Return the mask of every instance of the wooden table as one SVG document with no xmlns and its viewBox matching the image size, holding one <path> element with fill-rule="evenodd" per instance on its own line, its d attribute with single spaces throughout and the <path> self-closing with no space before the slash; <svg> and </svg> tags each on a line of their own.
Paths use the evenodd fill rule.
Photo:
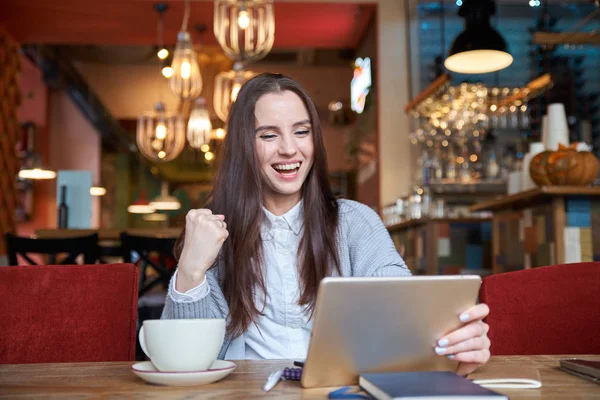
<svg viewBox="0 0 600 400">
<path fill-rule="evenodd" d="M 274 398 L 289 399 L 327 398 L 327 394 L 336 388 L 326 388 L 303 390 L 298 381 L 282 381 L 269 393 L 261 391 L 266 379 L 272 370 L 292 365 L 291 361 L 238 361 L 236 370 L 222 381 L 206 386 L 184 388 L 156 386 L 148 384 L 135 376 L 131 371 L 132 362 L 0 365 L 0 398 L 12 399 L 21 398 L 38 398 L 42 397 L 51 399 L 88 398 L 191 399 L 237 399 L 270 397 Z M 503 389 L 498 391 L 507 394 L 511 400 L 526 399 L 600 399 L 600 385 L 573 376 L 558 369 L 558 360 L 569 356 L 514 356 L 510 357 L 495 357 L 481 370 L 501 368 L 510 370 L 514 366 L 536 368 L 540 374 L 543 385 L 541 389 L 513 390 Z M 600 360 L 600 355 L 584 357 L 586 358 Z"/>
</svg>

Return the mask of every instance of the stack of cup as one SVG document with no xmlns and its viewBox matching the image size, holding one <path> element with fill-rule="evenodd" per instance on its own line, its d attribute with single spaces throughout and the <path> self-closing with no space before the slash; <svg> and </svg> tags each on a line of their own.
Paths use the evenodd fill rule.
<svg viewBox="0 0 600 400">
<path fill-rule="evenodd" d="M 534 156 L 544 151 L 545 144 L 541 142 L 535 142 L 530 144 L 530 148 L 528 153 L 524 155 L 522 166 L 521 179 L 521 186 L 520 190 L 523 191 L 529 190 L 535 188 L 536 186 L 532 179 L 529 171 L 530 163 Z"/>
<path fill-rule="evenodd" d="M 565 109 L 562 103 L 549 104 L 547 111 L 547 117 L 544 117 L 542 124 L 542 134 L 544 146 L 546 150 L 558 150 L 560 144 L 567 146 L 569 145 L 569 129 Z"/>
</svg>

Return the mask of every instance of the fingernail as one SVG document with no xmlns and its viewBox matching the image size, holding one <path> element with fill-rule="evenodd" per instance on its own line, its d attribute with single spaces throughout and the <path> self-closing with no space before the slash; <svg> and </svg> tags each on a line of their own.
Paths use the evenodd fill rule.
<svg viewBox="0 0 600 400">
<path fill-rule="evenodd" d="M 435 347 L 435 352 L 439 355 L 441 355 L 445 353 L 447 349 L 442 347 Z"/>
<path fill-rule="evenodd" d="M 460 321 L 465 322 L 467 322 L 470 318 L 469 314 L 468 313 L 464 313 L 459 316 Z"/>
<path fill-rule="evenodd" d="M 446 347 L 447 346 L 449 342 L 448 339 L 444 338 L 438 341 L 438 346 L 442 347 Z"/>
<path fill-rule="evenodd" d="M 447 358 L 449 359 L 453 359 L 456 357 L 453 355 L 448 355 Z"/>
</svg>

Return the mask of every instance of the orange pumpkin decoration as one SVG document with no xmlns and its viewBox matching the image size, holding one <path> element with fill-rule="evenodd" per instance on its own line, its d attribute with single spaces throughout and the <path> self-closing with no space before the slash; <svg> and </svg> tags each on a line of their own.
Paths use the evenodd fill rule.
<svg viewBox="0 0 600 400">
<path fill-rule="evenodd" d="M 553 183 L 549 180 L 547 169 L 548 159 L 553 152 L 551 151 L 544 151 L 534 156 L 530 163 L 530 168 L 529 168 L 531 179 L 539 186 L 550 185 Z"/>
<path fill-rule="evenodd" d="M 600 163 L 594 154 L 590 152 L 579 152 L 575 150 L 575 145 L 570 147 L 560 146 L 558 151 L 546 151 L 537 155 L 532 159 L 530 167 L 530 174 L 533 180 L 538 186 L 554 184 L 555 185 L 572 185 L 576 186 L 592 184 L 597 178 L 600 166 Z"/>
</svg>

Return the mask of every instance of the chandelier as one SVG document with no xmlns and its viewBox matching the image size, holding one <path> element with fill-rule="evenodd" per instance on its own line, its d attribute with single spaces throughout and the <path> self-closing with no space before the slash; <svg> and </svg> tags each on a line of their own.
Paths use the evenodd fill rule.
<svg viewBox="0 0 600 400">
<path fill-rule="evenodd" d="M 212 125 L 210 120 L 206 101 L 203 97 L 199 97 L 196 101 L 188 122 L 187 129 L 187 138 L 188 142 L 192 148 L 198 149 L 210 142 L 212 130 Z"/>
<path fill-rule="evenodd" d="M 181 116 L 173 113 L 167 113 L 164 103 L 157 103 L 154 111 L 145 113 L 138 119 L 136 139 L 137 145 L 143 155 L 150 160 L 156 162 L 166 162 L 175 159 L 182 151 L 185 145 L 185 122 Z"/>
<path fill-rule="evenodd" d="M 544 75 L 536 79 L 523 88 L 489 88 L 481 83 L 462 83 L 456 86 L 451 85 L 449 75 L 442 75 L 405 107 L 405 111 L 414 117 L 416 121 L 417 128 L 410 136 L 412 144 L 420 143 L 432 147 L 435 142 L 441 142 L 445 148 L 452 141 L 464 143 L 470 140 L 480 141 L 489 129 L 528 129 L 530 123 L 527 102 L 550 86 L 552 82 L 550 75 Z"/>
<path fill-rule="evenodd" d="M 213 105 L 216 115 L 224 122 L 226 122 L 231 105 L 235 102 L 239 91 L 241 87 L 244 83 L 255 75 L 255 73 L 250 71 L 244 71 L 242 63 L 236 62 L 233 70 L 220 72 L 215 79 Z"/>
<path fill-rule="evenodd" d="M 266 56 L 273 46 L 275 30 L 274 8 L 273 0 L 215 0 L 214 15 L 214 33 L 220 45 L 228 56 L 235 61 L 251 62 L 259 60 Z"/>
<path fill-rule="evenodd" d="M 170 89 L 174 95 L 184 100 L 196 98 L 201 93 L 203 84 L 198 62 L 198 55 L 193 49 L 193 45 L 190 34 L 186 31 L 190 12 L 189 0 L 185 0 L 185 12 L 181 30 L 178 34 L 176 46 L 171 67 L 172 71 L 169 80 Z"/>
</svg>

